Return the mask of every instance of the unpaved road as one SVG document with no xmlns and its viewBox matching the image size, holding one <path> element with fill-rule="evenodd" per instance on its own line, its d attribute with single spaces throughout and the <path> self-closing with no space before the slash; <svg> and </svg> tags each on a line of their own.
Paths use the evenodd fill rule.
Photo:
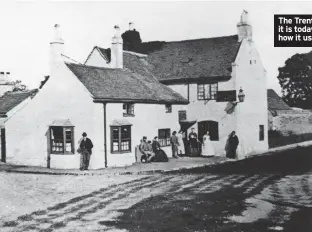
<svg viewBox="0 0 312 232">
<path fill-rule="evenodd" d="M 262 158 L 251 161 L 223 166 L 215 170 L 197 170 L 191 173 L 149 176 L 124 183 L 101 188 L 86 194 L 81 195 L 46 208 L 22 215 L 15 219 L 2 221 L 1 232 L 12 231 L 118 231 L 138 231 L 142 232 L 157 231 L 184 232 L 224 231 L 235 232 L 270 231 L 305 232 L 312 231 L 312 195 L 311 148 L 298 150 L 278 156 Z M 293 152 L 298 152 L 294 160 Z"/>
</svg>

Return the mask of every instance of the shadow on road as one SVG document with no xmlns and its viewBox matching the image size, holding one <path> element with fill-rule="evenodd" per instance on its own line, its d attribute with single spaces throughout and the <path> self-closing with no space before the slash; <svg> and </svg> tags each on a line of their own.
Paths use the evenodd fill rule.
<svg viewBox="0 0 312 232">
<path fill-rule="evenodd" d="M 210 173 L 233 174 L 277 174 L 281 175 L 292 174 L 301 175 L 299 174 L 305 173 L 312 170 L 312 146 L 303 148 L 301 147 L 286 151 L 278 152 L 269 155 L 257 156 L 242 160 L 233 162 L 230 162 L 212 166 L 200 167 L 192 169 L 172 172 L 170 172 L 171 174 L 176 173 L 193 174 Z"/>
</svg>

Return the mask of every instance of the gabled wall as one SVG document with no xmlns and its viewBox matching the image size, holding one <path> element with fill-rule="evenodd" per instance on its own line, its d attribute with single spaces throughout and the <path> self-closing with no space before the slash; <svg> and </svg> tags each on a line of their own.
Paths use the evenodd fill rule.
<svg viewBox="0 0 312 232">
<path fill-rule="evenodd" d="M 100 53 L 98 50 L 99 49 L 94 48 L 88 58 L 85 63 L 85 65 L 95 66 L 96 67 L 100 67 L 109 68 L 110 66 L 110 65 L 104 58 Z"/>
<path fill-rule="evenodd" d="M 246 156 L 260 151 L 264 151 L 268 149 L 268 121 L 266 75 L 265 71 L 258 53 L 256 49 L 255 44 L 244 39 L 242 43 L 233 66 L 232 73 L 232 78 L 228 81 L 218 82 L 218 91 L 235 90 L 238 95 L 240 87 L 242 87 L 246 96 L 244 103 L 238 103 L 233 113 L 228 115 L 225 111 L 228 102 L 216 102 L 216 100 L 203 101 L 197 99 L 197 84 L 190 84 L 189 89 L 189 95 L 190 103 L 187 107 L 187 112 L 188 120 L 197 120 L 197 122 L 208 120 L 218 121 L 219 125 L 219 141 L 212 141 L 217 153 L 225 155 L 224 149 L 228 136 L 231 131 L 235 130 L 240 141 L 238 149 L 238 158 L 242 158 Z M 187 99 L 187 85 L 180 84 L 178 85 L 168 85 Z M 259 125 L 264 125 L 264 141 L 259 141 Z M 199 126 L 194 125 L 196 132 Z"/>
<path fill-rule="evenodd" d="M 100 144 L 103 144 L 103 117 L 101 104 L 95 104 L 89 93 L 82 84 L 62 62 L 53 72 L 47 83 L 31 101 L 6 123 L 7 139 L 7 162 L 17 164 L 47 166 L 48 143 L 47 134 L 50 125 L 54 120 L 61 119 L 69 119 L 75 126 L 75 149 L 77 151 L 78 141 L 85 130 L 94 143 L 94 148 L 90 168 L 104 167 L 104 156 L 100 149 Z M 51 168 L 79 168 L 80 155 L 76 153 L 71 155 L 51 155 Z"/>
<path fill-rule="evenodd" d="M 235 70 L 236 80 L 236 87 L 237 93 L 241 86 L 244 91 L 245 95 L 245 100 L 243 103 L 239 103 L 236 107 L 237 121 L 237 134 L 240 140 L 240 144 L 238 150 L 239 157 L 241 158 L 249 154 L 256 153 L 260 151 L 264 151 L 268 149 L 268 123 L 267 90 L 267 83 L 266 74 L 254 42 L 248 41 L 245 38 L 242 43 L 235 62 L 237 65 Z M 264 125 L 264 141 L 259 141 L 259 125 Z"/>
</svg>

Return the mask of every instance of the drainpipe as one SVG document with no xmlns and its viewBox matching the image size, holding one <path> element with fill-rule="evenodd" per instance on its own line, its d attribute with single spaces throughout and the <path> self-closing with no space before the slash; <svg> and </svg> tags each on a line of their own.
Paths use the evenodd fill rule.
<svg viewBox="0 0 312 232">
<path fill-rule="evenodd" d="M 103 103 L 104 120 L 104 154 L 105 164 L 105 168 L 107 168 L 107 140 L 106 125 L 106 103 Z"/>
<path fill-rule="evenodd" d="M 189 80 L 187 83 L 187 98 L 189 102 L 190 100 L 190 91 Z"/>
</svg>

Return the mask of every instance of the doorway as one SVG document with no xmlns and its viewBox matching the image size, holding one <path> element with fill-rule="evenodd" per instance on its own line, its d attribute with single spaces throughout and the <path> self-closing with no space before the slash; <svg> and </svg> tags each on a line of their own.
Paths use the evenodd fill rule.
<svg viewBox="0 0 312 232">
<path fill-rule="evenodd" d="M 198 138 L 200 141 L 201 143 L 203 140 L 203 136 L 209 131 L 210 136 L 210 140 L 213 141 L 218 141 L 219 139 L 218 122 L 214 121 L 200 121 L 202 122 L 198 122 Z"/>
</svg>

